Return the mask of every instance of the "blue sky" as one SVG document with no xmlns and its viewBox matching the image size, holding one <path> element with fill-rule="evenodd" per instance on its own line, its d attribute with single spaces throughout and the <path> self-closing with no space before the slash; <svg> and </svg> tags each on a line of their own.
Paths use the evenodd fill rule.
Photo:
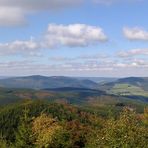
<svg viewBox="0 0 148 148">
<path fill-rule="evenodd" d="M 144 0 L 74 0 L 35 0 L 11 0 L 11 4 L 9 0 L 0 0 L 0 75 L 12 76 L 29 75 L 55 75 L 78 76 L 94 76 L 115 77 L 138 76 L 148 76 L 148 22 L 146 16 L 148 13 L 148 1 Z"/>
</svg>

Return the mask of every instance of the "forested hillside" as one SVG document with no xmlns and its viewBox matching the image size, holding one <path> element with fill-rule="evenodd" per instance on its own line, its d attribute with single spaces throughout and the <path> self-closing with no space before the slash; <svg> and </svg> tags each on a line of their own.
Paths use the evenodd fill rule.
<svg viewBox="0 0 148 148">
<path fill-rule="evenodd" d="M 91 112 L 88 110 L 63 103 L 50 103 L 42 101 L 37 101 L 25 100 L 25 101 L 15 104 L 0 108 L 0 130 L 1 136 L 0 143 L 0 147 L 5 148 L 16 148 L 27 147 L 32 148 L 36 147 L 61 148 L 80 148 L 113 147 L 130 147 L 147 148 L 148 142 L 147 140 L 148 136 L 148 110 L 146 107 L 143 114 L 136 114 L 135 110 L 129 107 L 124 107 L 122 111 L 117 115 L 116 115 L 110 110 L 106 116 L 96 114 L 95 112 Z"/>
<path fill-rule="evenodd" d="M 0 148 L 108 148 L 112 147 L 121 148 L 119 147 L 147 148 L 148 142 L 148 105 L 147 90 L 142 87 L 146 86 L 145 80 L 138 78 L 132 80 L 133 78 L 120 79 L 106 84 L 98 84 L 89 80 L 77 80 L 76 78 L 54 77 L 50 77 L 31 76 L 31 77 L 3 79 L 0 82 L 4 81 L 8 84 L 11 79 L 10 83 L 17 86 L 25 86 L 26 83 L 28 88 L 10 88 L 0 87 Z M 49 79 L 52 84 L 45 83 Z M 64 86 L 62 87 L 52 87 L 54 86 Z M 137 80 L 137 83 L 132 81 Z"/>
</svg>

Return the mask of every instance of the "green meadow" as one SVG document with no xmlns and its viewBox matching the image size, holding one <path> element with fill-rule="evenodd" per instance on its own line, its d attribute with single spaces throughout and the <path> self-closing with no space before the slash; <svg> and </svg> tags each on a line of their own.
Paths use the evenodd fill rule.
<svg viewBox="0 0 148 148">
<path fill-rule="evenodd" d="M 148 95 L 148 91 L 146 91 L 141 88 L 140 87 L 127 84 L 115 84 L 115 85 L 110 91 L 109 89 L 109 93 L 121 95 L 125 96 L 128 95 L 142 96 L 147 97 Z"/>
</svg>

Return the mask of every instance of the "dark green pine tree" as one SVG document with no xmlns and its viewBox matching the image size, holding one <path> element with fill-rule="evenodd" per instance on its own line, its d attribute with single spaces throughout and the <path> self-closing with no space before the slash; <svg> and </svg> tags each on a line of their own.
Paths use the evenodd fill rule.
<svg viewBox="0 0 148 148">
<path fill-rule="evenodd" d="M 30 122 L 31 120 L 28 115 L 29 111 L 29 110 L 25 108 L 23 112 L 23 116 L 21 117 L 20 124 L 18 127 L 18 129 L 16 133 L 16 138 L 15 147 L 20 148 L 31 148 L 35 147 L 33 145 L 33 136 Z"/>
</svg>

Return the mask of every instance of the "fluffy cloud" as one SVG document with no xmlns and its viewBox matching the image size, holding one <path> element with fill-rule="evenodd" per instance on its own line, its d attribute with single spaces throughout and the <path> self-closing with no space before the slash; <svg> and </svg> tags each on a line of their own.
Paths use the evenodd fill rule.
<svg viewBox="0 0 148 148">
<path fill-rule="evenodd" d="M 125 28 L 123 29 L 123 33 L 126 38 L 130 40 L 139 40 L 148 41 L 148 31 L 146 31 L 140 28 L 136 27 L 132 28 Z"/>
<path fill-rule="evenodd" d="M 7 55 L 11 56 L 12 55 L 33 56 L 40 56 L 40 50 L 48 49 L 59 48 L 62 46 L 73 47 L 83 47 L 95 44 L 98 44 L 99 42 L 103 42 L 107 41 L 107 37 L 104 33 L 102 29 L 98 27 L 86 25 L 84 24 L 80 24 L 62 25 L 49 24 L 48 28 L 46 32 L 48 32 L 46 34 L 38 38 L 24 41 L 18 40 L 12 42 L 6 43 L 0 43 L 0 55 L 2 56 Z"/>
<path fill-rule="evenodd" d="M 118 55 L 120 57 L 130 57 L 143 55 L 144 56 L 148 56 L 148 49 L 131 49 L 133 50 L 123 51 L 119 52 Z"/>
<path fill-rule="evenodd" d="M 25 19 L 28 14 L 37 12 L 42 11 L 49 11 L 62 9 L 68 7 L 73 6 L 81 2 L 82 0 L 47 0 L 0 0 L 0 26 L 10 26 L 21 25 L 25 23 L 26 23 L 26 21 Z"/>
<path fill-rule="evenodd" d="M 18 40 L 8 43 L 0 43 L 0 54 L 1 56 L 14 55 L 18 55 L 33 56 L 38 56 L 40 55 L 39 51 L 40 45 L 35 41 L 31 39 L 27 41 L 22 41 Z"/>
<path fill-rule="evenodd" d="M 99 27 L 86 25 L 84 24 L 79 24 L 63 25 L 49 24 L 47 32 L 45 36 L 45 42 L 47 43 L 44 43 L 48 48 L 62 45 L 63 46 L 74 47 L 87 46 L 93 44 L 98 44 L 99 42 L 103 42 L 107 41 L 107 37 L 104 33 L 102 29 Z"/>
</svg>

